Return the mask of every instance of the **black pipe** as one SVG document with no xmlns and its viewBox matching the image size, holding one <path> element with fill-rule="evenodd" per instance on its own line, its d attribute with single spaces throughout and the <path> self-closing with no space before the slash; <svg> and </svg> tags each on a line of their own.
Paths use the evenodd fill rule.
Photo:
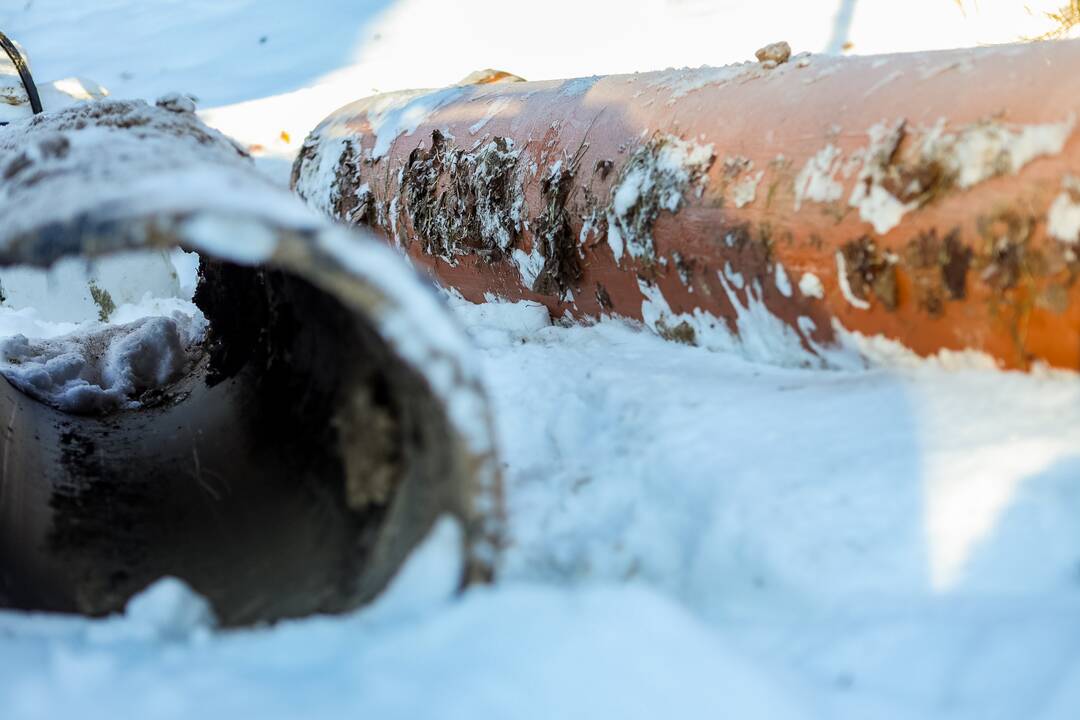
<svg viewBox="0 0 1080 720">
<path fill-rule="evenodd" d="M 0 46 L 10 58 L 16 69 L 29 99 L 33 114 L 40 114 L 43 110 L 38 90 L 25 59 L 14 44 L 4 33 L 0 31 Z"/>
</svg>

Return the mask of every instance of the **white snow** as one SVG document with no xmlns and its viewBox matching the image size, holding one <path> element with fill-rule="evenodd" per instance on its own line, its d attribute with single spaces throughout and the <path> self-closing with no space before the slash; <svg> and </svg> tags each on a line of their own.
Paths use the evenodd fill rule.
<svg viewBox="0 0 1080 720">
<path fill-rule="evenodd" d="M 777 288 L 784 297 L 792 297 L 792 288 L 787 274 L 782 264 L 776 261 L 774 272 L 774 280 Z"/>
<path fill-rule="evenodd" d="M 1035 158 L 1059 154 L 1075 128 L 1076 118 L 1071 115 L 1060 122 L 1009 127 L 998 123 L 987 123 L 966 128 L 953 135 L 947 134 L 927 140 L 934 145 L 942 144 L 948 146 L 958 170 L 957 184 L 964 189 L 1003 172 L 1002 164 L 1006 172 L 1016 173 Z"/>
<path fill-rule="evenodd" d="M 845 300 L 852 306 L 861 310 L 866 310 L 870 308 L 870 302 L 854 295 L 850 285 L 846 268 L 846 262 L 842 251 L 835 252 L 835 259 L 837 270 L 837 279 L 841 293 Z"/>
<path fill-rule="evenodd" d="M 413 93 L 388 95 L 381 99 L 376 99 L 369 114 L 369 118 L 375 137 L 375 143 L 371 155 L 372 159 L 379 159 L 388 152 L 393 142 L 401 135 L 410 135 L 438 108 L 460 96 L 462 91 L 457 86 L 443 89 Z"/>
<path fill-rule="evenodd" d="M 756 173 L 747 174 L 738 180 L 732 187 L 732 200 L 737 208 L 741 208 L 748 204 L 753 202 L 755 198 L 757 186 L 763 177 L 765 171 L 761 170 Z"/>
<path fill-rule="evenodd" d="M 1055 198 L 1048 210 L 1047 219 L 1047 233 L 1052 237 L 1064 243 L 1074 245 L 1080 242 L 1080 182 L 1074 176 L 1067 176 L 1063 181 L 1063 189 Z"/>
<path fill-rule="evenodd" d="M 208 637 L 207 631 L 216 626 L 216 618 L 208 602 L 178 578 L 166 577 L 160 579 L 131 599 L 125 609 L 124 618 L 114 620 L 111 624 L 122 627 L 124 634 L 137 634 L 149 639 L 170 642 L 185 642 L 204 640 Z M 109 639 L 109 625 L 104 623 L 104 627 L 94 628 L 93 639 L 99 642 Z"/>
<path fill-rule="evenodd" d="M 799 281 L 799 289 L 803 296 L 819 299 L 824 299 L 824 289 L 820 279 L 813 273 L 807 272 L 802 274 Z"/>
<path fill-rule="evenodd" d="M 839 160 L 842 154 L 838 147 L 830 143 L 809 159 L 794 180 L 795 210 L 800 210 L 804 201 L 809 200 L 822 203 L 838 200 L 843 195 L 843 186 L 834 176 L 839 169 Z"/>
<path fill-rule="evenodd" d="M 127 324 L 106 326 L 98 323 L 55 338 L 32 341 L 24 335 L 17 334 L 0 339 L 0 375 L 29 396 L 63 411 L 76 414 L 102 414 L 121 408 L 139 407 L 139 395 L 151 390 L 158 389 L 179 378 L 192 364 L 199 354 L 198 347 L 205 329 L 205 321 L 195 306 L 189 315 L 176 310 L 171 316 L 146 317 Z"/>
<path fill-rule="evenodd" d="M 99 620 L 0 611 L 0 713 L 4 719 L 166 717 L 600 718 L 1030 718 L 1071 720 L 1080 714 L 1080 491 L 1080 379 L 1065 373 L 1003 374 L 968 356 L 920 360 L 878 338 L 843 337 L 875 362 L 871 370 L 776 367 L 779 346 L 795 360 L 798 338 L 762 324 L 757 359 L 748 360 L 725 327 L 690 317 L 712 350 L 669 343 L 622 321 L 583 327 L 551 322 L 540 305 L 455 302 L 456 311 L 479 348 L 452 348 L 473 354 L 494 408 L 511 531 L 498 584 L 448 600 L 443 540 L 454 527 L 440 524 L 380 603 L 365 611 L 221 633 L 185 588 L 169 580 L 133 600 L 125 616 Z M 816 52 L 848 36 L 861 53 L 998 42 L 1046 30 L 1042 12 L 1061 2 L 1002 5 L 929 1 L 852 4 L 851 25 L 836 38 L 839 2 L 551 2 L 546 5 L 437 0 L 195 3 L 184 0 L 33 1 L 0 8 L 0 26 L 29 47 L 39 77 L 93 76 L 120 96 L 154 97 L 175 90 L 199 96 L 202 115 L 261 151 L 273 176 L 282 180 L 303 135 L 333 109 L 376 90 L 448 85 L 477 67 L 499 66 L 532 79 L 744 61 L 763 43 L 780 38 Z M 28 308 L 0 310 L 6 333 L 46 339 L 78 329 Z M 337 250 L 374 276 L 397 265 L 350 250 L 340 236 Z M 728 289 L 751 328 L 758 288 Z M 803 273 L 798 284 L 803 296 L 821 297 L 821 280 Z M 193 178 L 204 203 L 227 189 Z M 828 163 L 816 176 L 824 197 L 832 198 Z M 647 298 L 653 321 L 664 316 L 662 297 Z M 397 325 L 401 343 L 409 343 L 407 317 Z M 421 324 L 428 300 L 412 299 Z M 409 123 L 388 123 L 386 137 Z M 800 317 L 804 337 L 814 324 Z"/>
</svg>

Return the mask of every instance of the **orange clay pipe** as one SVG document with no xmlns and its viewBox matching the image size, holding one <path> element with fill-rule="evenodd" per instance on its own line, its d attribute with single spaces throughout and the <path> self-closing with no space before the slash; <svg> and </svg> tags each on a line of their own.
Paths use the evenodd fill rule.
<svg viewBox="0 0 1080 720">
<path fill-rule="evenodd" d="M 750 332 L 761 319 L 815 354 L 826 354 L 847 330 L 894 339 L 921 355 L 966 348 L 987 353 L 1002 367 L 1028 369 L 1036 361 L 1060 368 L 1080 369 L 1080 264 L 1076 253 L 1080 232 L 1080 40 L 962 50 L 848 58 L 790 55 L 785 43 L 764 48 L 757 63 L 560 81 L 471 83 L 433 91 L 397 93 L 360 100 L 334 113 L 307 138 L 293 169 L 293 185 L 309 202 L 347 223 L 375 225 L 443 283 L 475 302 L 489 295 L 542 302 L 555 315 L 586 319 L 608 314 L 640 319 L 668 338 L 706 345 Z"/>
</svg>

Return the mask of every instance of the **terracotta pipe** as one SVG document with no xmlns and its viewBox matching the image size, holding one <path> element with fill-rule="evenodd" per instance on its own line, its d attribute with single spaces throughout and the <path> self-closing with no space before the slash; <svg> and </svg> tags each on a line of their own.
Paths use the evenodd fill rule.
<svg viewBox="0 0 1080 720">
<path fill-rule="evenodd" d="M 671 339 L 720 346 L 734 336 L 781 337 L 822 358 L 852 337 L 848 331 L 889 338 L 922 355 L 965 348 L 989 354 L 1002 367 L 1028 369 L 1035 363 L 1080 369 L 1080 292 L 1076 249 L 1080 234 L 1080 40 L 937 52 L 847 58 L 787 55 L 783 46 L 768 49 L 757 62 L 731 66 L 539 82 L 498 83 L 376 96 L 346 106 L 325 120 L 306 140 L 294 167 L 294 186 L 307 201 L 346 223 L 375 225 L 444 283 L 475 302 L 487 295 L 543 302 L 554 315 L 587 319 L 609 314 L 639 319 Z"/>
</svg>

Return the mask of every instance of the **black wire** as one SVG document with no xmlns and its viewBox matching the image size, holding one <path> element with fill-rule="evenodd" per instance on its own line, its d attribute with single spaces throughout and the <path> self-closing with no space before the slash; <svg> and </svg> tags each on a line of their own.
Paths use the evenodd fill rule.
<svg viewBox="0 0 1080 720">
<path fill-rule="evenodd" d="M 2 32 L 0 32 L 0 45 L 11 60 L 18 72 L 30 102 L 31 108 L 34 114 L 40 114 L 43 110 L 36 84 L 23 57 L 12 41 Z"/>
</svg>

